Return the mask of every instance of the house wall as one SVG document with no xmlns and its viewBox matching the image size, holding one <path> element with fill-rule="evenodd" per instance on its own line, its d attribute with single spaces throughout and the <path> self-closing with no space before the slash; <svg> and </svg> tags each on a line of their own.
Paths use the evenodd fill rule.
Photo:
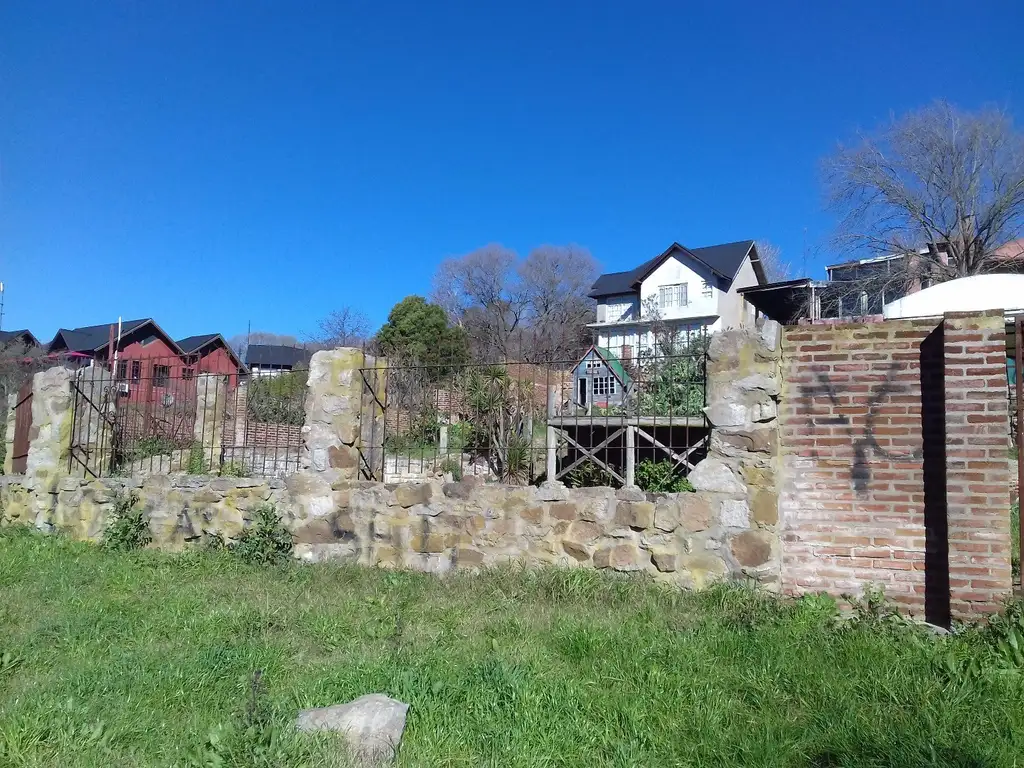
<svg viewBox="0 0 1024 768">
<path fill-rule="evenodd" d="M 589 404 L 595 407 L 601 408 L 620 405 L 623 399 L 623 389 L 621 383 L 599 357 L 591 353 L 575 368 L 573 384 L 573 400 L 578 405 L 584 405 L 579 398 L 581 380 L 587 382 L 587 394 Z M 615 380 L 615 394 L 595 394 L 594 379 L 607 377 Z M 587 362 L 596 362 L 597 366 L 587 370 Z"/>
<path fill-rule="evenodd" d="M 755 311 L 738 291 L 741 288 L 758 285 L 757 275 L 748 256 L 739 269 L 728 292 L 716 291 L 717 313 L 720 317 L 720 329 L 734 328 L 746 325 L 753 325 L 755 320 Z"/>
<path fill-rule="evenodd" d="M 149 402 L 161 402 L 166 394 L 179 399 L 188 397 L 195 385 L 181 379 L 181 371 L 184 366 L 181 359 L 173 349 L 161 339 L 157 338 L 146 344 L 135 342 L 127 345 L 119 352 L 118 361 L 127 363 L 126 378 L 129 382 L 129 396 L 130 401 Z M 169 381 L 167 387 L 156 387 L 153 382 L 153 374 L 154 366 L 165 366 L 169 368 Z M 133 360 L 141 363 L 141 379 L 136 383 L 131 380 L 132 364 Z M 106 358 L 105 351 L 102 357 Z"/>
<path fill-rule="evenodd" d="M 659 309 L 662 319 L 666 319 L 715 317 L 719 310 L 717 296 L 720 292 L 718 288 L 712 286 L 712 295 L 708 297 L 703 296 L 703 284 L 704 278 L 674 256 L 669 258 L 642 282 L 640 291 L 641 317 L 647 317 L 645 303 L 650 299 L 657 301 L 659 287 L 673 284 L 687 284 L 688 303 L 684 306 Z M 714 277 L 708 273 L 707 279 L 712 282 Z"/>
<path fill-rule="evenodd" d="M 196 373 L 217 373 L 229 375 L 229 387 L 236 387 L 238 382 L 238 367 L 227 350 L 220 346 L 215 346 L 203 355 L 196 366 Z"/>
<path fill-rule="evenodd" d="M 611 323 L 639 319 L 639 299 L 635 293 L 604 297 L 598 302 L 597 313 L 597 321 Z"/>
</svg>

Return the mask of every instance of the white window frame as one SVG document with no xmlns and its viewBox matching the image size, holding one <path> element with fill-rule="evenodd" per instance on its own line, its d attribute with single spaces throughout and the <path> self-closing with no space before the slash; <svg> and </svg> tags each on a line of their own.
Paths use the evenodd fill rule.
<svg viewBox="0 0 1024 768">
<path fill-rule="evenodd" d="M 592 390 L 594 396 L 609 396 L 617 394 L 617 379 L 613 376 L 607 376 L 603 377 L 595 377 L 592 381 L 593 386 Z"/>
<path fill-rule="evenodd" d="M 684 307 L 688 305 L 688 283 L 679 283 L 675 284 L 659 286 L 658 291 L 658 305 L 659 309 L 666 309 L 674 307 Z"/>
<path fill-rule="evenodd" d="M 702 280 L 702 296 L 705 298 L 712 298 L 714 290 L 712 284 L 706 280 Z"/>
</svg>

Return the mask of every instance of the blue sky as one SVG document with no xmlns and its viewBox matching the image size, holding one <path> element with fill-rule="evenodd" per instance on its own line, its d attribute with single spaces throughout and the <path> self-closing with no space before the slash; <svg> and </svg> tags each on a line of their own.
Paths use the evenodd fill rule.
<svg viewBox="0 0 1024 768">
<path fill-rule="evenodd" d="M 321 2 L 46 2 L 0 3 L 0 278 L 7 286 L 4 328 L 26 327 L 47 338 L 58 328 L 152 315 L 172 336 L 257 329 L 302 335 L 332 308 L 348 304 L 381 323 L 392 304 L 411 293 L 426 293 L 439 260 L 496 241 L 523 252 L 538 244 L 572 242 L 587 246 L 608 271 L 627 269 L 663 250 L 673 239 L 694 247 L 747 238 L 768 238 L 797 266 L 817 275 L 828 256 L 817 248 L 833 224 L 822 206 L 817 163 L 843 136 L 942 96 L 968 109 L 995 101 L 1024 121 L 1024 60 L 1020 44 L 1024 5 L 1016 0 L 825 3 L 793 2 Z"/>
</svg>

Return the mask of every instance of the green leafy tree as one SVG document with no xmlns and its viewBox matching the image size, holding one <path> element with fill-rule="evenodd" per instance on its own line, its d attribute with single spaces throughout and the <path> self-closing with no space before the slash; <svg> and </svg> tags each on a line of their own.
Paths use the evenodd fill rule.
<svg viewBox="0 0 1024 768">
<path fill-rule="evenodd" d="M 377 342 L 384 355 L 406 364 L 427 367 L 431 378 L 441 378 L 468 360 L 468 344 L 463 330 L 449 325 L 446 313 L 440 306 L 430 303 L 422 297 L 413 295 L 407 297 L 393 307 L 386 321 L 377 334 Z"/>
</svg>

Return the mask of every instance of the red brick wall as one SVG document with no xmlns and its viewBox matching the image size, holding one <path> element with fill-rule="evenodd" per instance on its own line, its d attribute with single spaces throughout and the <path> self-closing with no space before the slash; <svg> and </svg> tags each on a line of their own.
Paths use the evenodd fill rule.
<svg viewBox="0 0 1024 768">
<path fill-rule="evenodd" d="M 826 591 L 835 595 L 861 592 L 867 584 L 881 584 L 887 595 L 914 613 L 926 613 L 936 621 L 992 608 L 1010 588 L 1007 448 L 1008 435 L 1002 317 L 980 317 L 792 327 L 783 330 L 783 393 L 780 424 L 782 476 L 780 518 L 783 534 L 783 588 L 790 593 Z"/>
</svg>

